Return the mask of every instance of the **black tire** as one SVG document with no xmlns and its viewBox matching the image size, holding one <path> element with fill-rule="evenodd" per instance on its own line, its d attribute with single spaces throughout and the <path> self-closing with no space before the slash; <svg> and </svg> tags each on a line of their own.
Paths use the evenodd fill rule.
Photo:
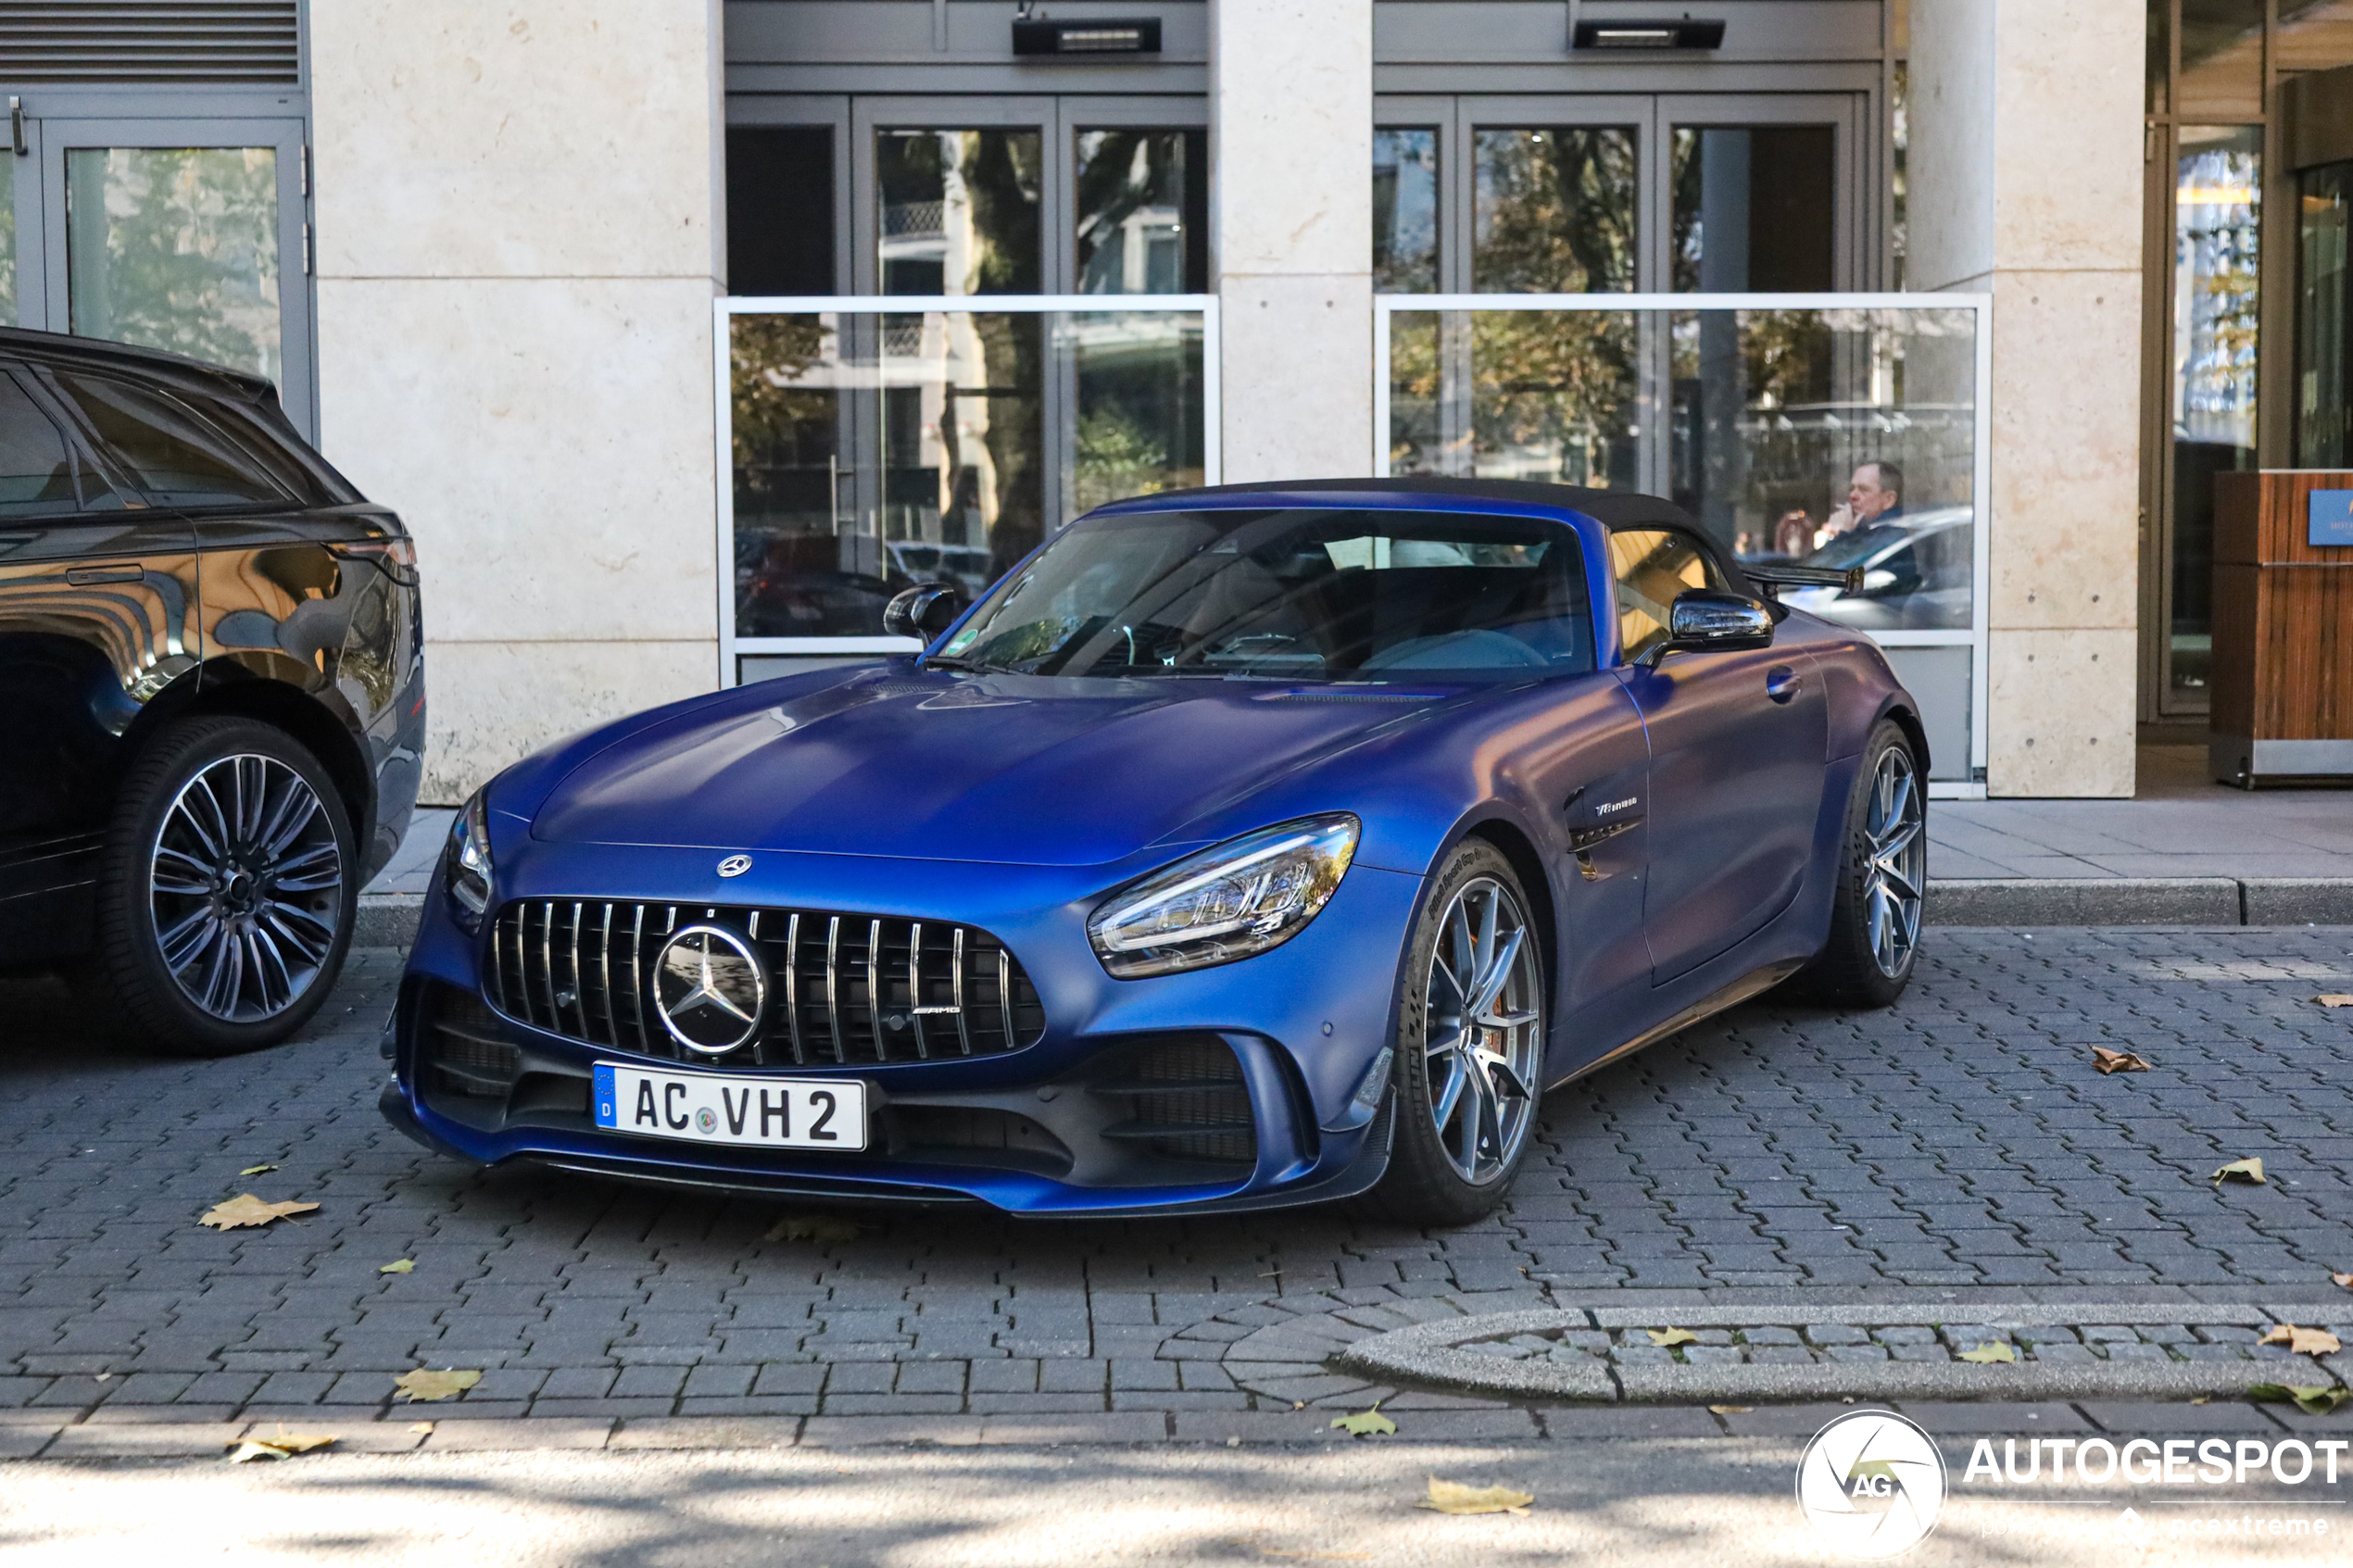
<svg viewBox="0 0 2353 1568">
<path fill-rule="evenodd" d="M 128 1044 L 185 1056 L 225 1057 L 278 1044 L 302 1026 L 327 999 L 347 952 L 358 891 L 356 839 L 342 799 L 315 757 L 282 731 L 253 720 L 223 717 L 186 721 L 163 731 L 137 758 L 121 785 L 101 859 L 95 949 L 83 972 L 83 989 Z"/>
<path fill-rule="evenodd" d="M 1845 814 L 1832 917 L 1826 947 L 1796 981 L 1797 992 L 1811 999 L 1843 1008 L 1878 1009 L 1894 1005 L 1906 987 L 1916 966 L 1925 889 L 1925 786 L 1911 741 L 1899 725 L 1883 720 L 1876 725 L 1863 750 Z"/>
<path fill-rule="evenodd" d="M 1401 971 L 1392 1044 L 1392 1135 L 1390 1165 L 1369 1198 L 1375 1210 L 1396 1221 L 1419 1226 L 1453 1227 L 1476 1223 L 1501 1204 L 1534 1141 L 1547 1027 L 1546 966 L 1529 902 L 1508 861 L 1491 845 L 1471 839 L 1450 853 L 1428 882 Z M 1454 1027 L 1446 998 L 1462 994 L 1450 981 L 1457 965 L 1498 985 L 1483 1016 L 1504 1021 L 1505 1027 L 1469 1031 Z M 1480 956 L 1477 928 L 1483 909 L 1496 917 L 1486 956 Z M 1482 1082 L 1496 1139 L 1491 1140 L 1477 1117 Z M 1478 1041 L 1478 1057 L 1458 1047 L 1466 1037 Z M 1459 909 L 1467 912 L 1460 928 L 1450 919 Z M 1441 1051 L 1431 1050 L 1433 1027 L 1439 1032 Z"/>
</svg>

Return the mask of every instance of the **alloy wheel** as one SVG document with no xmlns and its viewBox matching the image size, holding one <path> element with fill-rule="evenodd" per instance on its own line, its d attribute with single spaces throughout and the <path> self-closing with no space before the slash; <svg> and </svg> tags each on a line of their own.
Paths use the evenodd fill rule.
<svg viewBox="0 0 2353 1568">
<path fill-rule="evenodd" d="M 1925 853 L 1921 796 L 1911 758 L 1903 747 L 1892 746 L 1881 753 L 1874 774 L 1865 825 L 1867 843 L 1866 900 L 1869 935 L 1875 963 L 1884 975 L 1896 979 L 1906 972 L 1917 943 L 1921 914 Z"/>
<path fill-rule="evenodd" d="M 153 929 L 164 965 L 187 1000 L 215 1019 L 241 1024 L 267 1020 L 293 1005 L 316 982 L 333 946 L 342 905 L 344 858 L 331 817 L 308 780 L 279 759 L 245 752 L 205 765 L 180 791 L 166 812 L 149 857 L 148 892 Z"/>
<path fill-rule="evenodd" d="M 1512 892 L 1494 879 L 1480 877 L 1457 891 L 1444 914 L 1426 985 L 1428 1106 L 1441 1148 L 1458 1173 L 1476 1185 L 1491 1181 L 1515 1160 L 1532 1128 L 1543 1038 L 1541 976 L 1528 920 Z"/>
</svg>

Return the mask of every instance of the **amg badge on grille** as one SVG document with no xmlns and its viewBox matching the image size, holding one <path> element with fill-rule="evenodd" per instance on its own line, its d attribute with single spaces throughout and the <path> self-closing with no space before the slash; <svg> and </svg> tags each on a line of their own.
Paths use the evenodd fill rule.
<svg viewBox="0 0 2353 1568">
<path fill-rule="evenodd" d="M 666 1030 L 683 1046 L 702 1055 L 723 1055 L 749 1042 L 760 1029 L 768 981 L 759 958 L 745 940 L 724 927 L 698 923 L 680 930 L 666 941 L 654 964 L 653 997 Z"/>
<path fill-rule="evenodd" d="M 718 863 L 717 872 L 722 878 L 733 878 L 745 873 L 750 869 L 752 862 L 751 857 L 746 854 L 736 854 L 724 858 Z"/>
</svg>

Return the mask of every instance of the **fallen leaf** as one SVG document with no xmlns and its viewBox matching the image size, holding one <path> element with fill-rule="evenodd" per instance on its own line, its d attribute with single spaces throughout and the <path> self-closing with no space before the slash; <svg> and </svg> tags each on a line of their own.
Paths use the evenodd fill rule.
<svg viewBox="0 0 2353 1568">
<path fill-rule="evenodd" d="M 2007 1343 L 1990 1342 L 1981 1345 L 1975 1349 L 1958 1353 L 1957 1360 L 1980 1364 L 2008 1363 L 2015 1362 L 2018 1358 L 2012 1347 Z"/>
<path fill-rule="evenodd" d="M 2267 1185 L 2261 1159 L 2248 1158 L 2228 1163 L 2215 1170 L 2211 1179 L 2218 1185 L 2225 1179 L 2239 1178 L 2259 1185 Z"/>
<path fill-rule="evenodd" d="M 2150 1070 L 2150 1064 L 2135 1053 L 2128 1051 L 2119 1051 L 2095 1046 L 2091 1047 L 2096 1070 L 2105 1076 L 2119 1072 L 2145 1072 Z"/>
<path fill-rule="evenodd" d="M 2312 997 L 2313 1001 L 2326 1008 L 2332 1009 L 2348 1007 L 2353 1007 L 2353 994 L 2322 994 Z"/>
<path fill-rule="evenodd" d="M 762 1236 L 762 1242 L 772 1242 L 808 1239 L 823 1244 L 846 1242 L 855 1239 L 862 1230 L 856 1223 L 833 1216 L 787 1215 L 777 1220 Z"/>
<path fill-rule="evenodd" d="M 1306 1408 L 1306 1402 L 1302 1400 L 1295 1400 L 1291 1408 L 1295 1411 L 1302 1410 Z"/>
<path fill-rule="evenodd" d="M 2194 1406 L 2201 1406 L 2210 1403 L 2211 1395 L 2200 1395 L 2193 1398 L 2187 1402 Z"/>
<path fill-rule="evenodd" d="M 388 1274 L 405 1274 L 412 1272 L 415 1266 L 412 1260 L 402 1259 L 379 1266 L 377 1273 Z"/>
<path fill-rule="evenodd" d="M 242 1463 L 266 1460 L 281 1460 L 327 1446 L 336 1441 L 336 1435 L 321 1434 L 287 1433 L 282 1424 L 277 1433 L 268 1436 L 248 1436 L 236 1444 L 228 1457 L 231 1463 Z"/>
<path fill-rule="evenodd" d="M 2343 1288 L 2353 1289 L 2353 1273 L 2334 1273 L 2331 1276 L 2334 1282 Z"/>
<path fill-rule="evenodd" d="M 2293 1401 L 2303 1413 L 2318 1416 L 2332 1413 L 2349 1398 L 2353 1398 L 2353 1391 L 2340 1386 L 2309 1386 L 2263 1384 L 2249 1386 L 2248 1397 L 2258 1401 L 2270 1402 Z"/>
<path fill-rule="evenodd" d="M 275 1172 L 281 1167 L 266 1163 L 246 1167 L 238 1173 L 242 1177 Z"/>
<path fill-rule="evenodd" d="M 449 1369 L 438 1371 L 420 1367 L 395 1379 L 396 1391 L 412 1401 L 435 1401 L 454 1398 L 480 1382 L 483 1374 L 480 1371 Z"/>
<path fill-rule="evenodd" d="M 319 1208 L 318 1203 L 295 1201 L 269 1203 L 251 1194 L 243 1194 L 234 1198 L 221 1202 L 199 1217 L 199 1223 L 224 1231 L 234 1228 L 266 1225 L 279 1218 L 312 1211 Z"/>
<path fill-rule="evenodd" d="M 1697 1343 L 1698 1336 L 1690 1330 L 1678 1327 L 1645 1330 L 1655 1347 L 1670 1347 L 1681 1344 Z"/>
<path fill-rule="evenodd" d="M 1328 1424 L 1331 1428 L 1347 1430 L 1352 1436 L 1381 1435 L 1394 1435 L 1399 1428 L 1393 1421 L 1379 1412 L 1377 1406 L 1366 1411 L 1336 1418 Z"/>
<path fill-rule="evenodd" d="M 2289 1323 L 2277 1323 L 2258 1341 L 2261 1344 L 2286 1344 L 2293 1353 L 2319 1355 L 2335 1353 L 2343 1348 L 2336 1335 L 2321 1328 L 2301 1327 Z"/>
<path fill-rule="evenodd" d="M 434 1430 L 434 1423 L 428 1421 L 420 1421 L 410 1424 L 408 1429 L 413 1433 L 429 1434 Z"/>
<path fill-rule="evenodd" d="M 290 1456 L 287 1451 L 268 1444 L 248 1440 L 236 1443 L 228 1455 L 229 1463 L 242 1463 L 264 1460 L 283 1460 Z"/>
<path fill-rule="evenodd" d="M 1449 1514 L 1465 1515 L 1506 1512 L 1525 1517 L 1535 1496 L 1503 1486 L 1474 1487 L 1431 1476 L 1428 1478 L 1428 1496 L 1416 1506 Z"/>
<path fill-rule="evenodd" d="M 1712 1413 L 1722 1416 L 1750 1413 L 1754 1407 L 1725 1404 L 1715 1404 L 1707 1407 Z"/>
</svg>

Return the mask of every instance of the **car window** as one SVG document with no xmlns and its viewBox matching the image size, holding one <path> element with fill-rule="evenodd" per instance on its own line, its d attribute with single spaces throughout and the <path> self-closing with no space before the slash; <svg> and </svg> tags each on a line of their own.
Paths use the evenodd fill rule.
<svg viewBox="0 0 2353 1568">
<path fill-rule="evenodd" d="M 0 369 L 0 517 L 27 517 L 75 512 L 80 505 L 75 458 L 64 433 L 5 370 Z"/>
<path fill-rule="evenodd" d="M 1612 567 L 1617 587 L 1621 658 L 1631 662 L 1667 637 L 1670 605 L 1679 595 L 1691 588 L 1726 589 L 1730 586 L 1714 558 L 1693 537 L 1679 529 L 1617 529 L 1608 536 Z"/>
<path fill-rule="evenodd" d="M 1381 680 L 1427 673 L 1477 680 L 1587 671 L 1593 667 L 1593 642 L 1577 537 L 1567 526 L 1542 519 L 1332 508 L 1157 512 L 1083 520 L 1061 534 L 985 600 L 942 652 L 978 666 L 1042 674 L 1111 676 L 1221 674 L 1305 680 Z"/>
<path fill-rule="evenodd" d="M 205 508 L 284 503 L 288 498 L 283 488 L 248 454 L 175 399 L 161 393 L 107 377 L 57 370 L 56 382 L 122 467 L 157 506 Z"/>
</svg>

